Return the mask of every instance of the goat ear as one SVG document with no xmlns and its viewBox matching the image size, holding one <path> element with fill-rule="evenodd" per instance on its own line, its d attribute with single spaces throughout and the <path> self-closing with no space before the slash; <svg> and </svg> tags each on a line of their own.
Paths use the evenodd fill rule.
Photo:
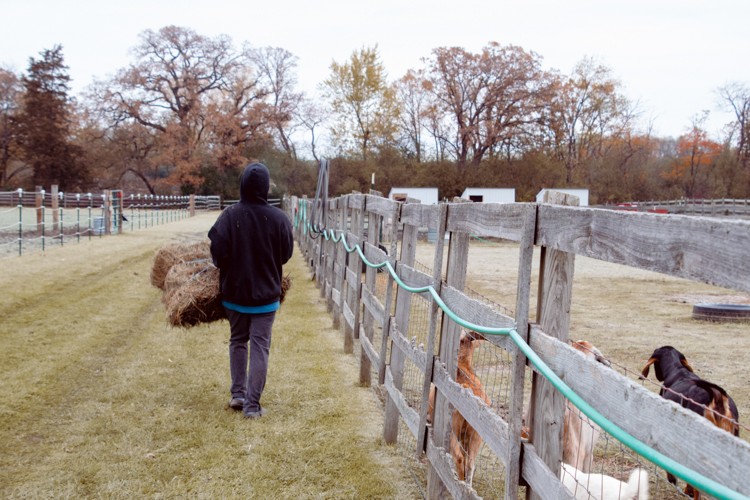
<svg viewBox="0 0 750 500">
<path fill-rule="evenodd" d="M 683 366 L 689 370 L 690 372 L 694 372 L 694 371 L 691 366 L 688 362 L 686 358 L 682 357 L 680 360 Z"/>
<path fill-rule="evenodd" d="M 650 367 L 650 366 L 654 364 L 657 360 L 657 359 L 653 357 L 649 359 L 647 363 L 642 370 L 642 378 L 647 378 L 649 373 Z"/>
</svg>

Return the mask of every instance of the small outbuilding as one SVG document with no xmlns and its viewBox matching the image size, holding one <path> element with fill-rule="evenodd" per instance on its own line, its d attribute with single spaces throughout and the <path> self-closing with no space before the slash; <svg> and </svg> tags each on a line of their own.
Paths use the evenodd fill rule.
<svg viewBox="0 0 750 500">
<path fill-rule="evenodd" d="M 536 203 L 542 203 L 545 191 L 556 191 L 567 194 L 577 196 L 579 199 L 579 206 L 589 206 L 589 189 L 561 188 L 543 188 L 536 196 Z"/>
<path fill-rule="evenodd" d="M 394 187 L 390 190 L 388 198 L 397 201 L 404 201 L 408 198 L 417 199 L 423 204 L 438 204 L 438 188 L 434 187 L 423 188 L 419 187 Z"/>
<path fill-rule="evenodd" d="M 469 200 L 473 202 L 492 203 L 515 203 L 515 188 L 477 188 L 467 187 L 462 194 L 461 198 Z"/>
</svg>

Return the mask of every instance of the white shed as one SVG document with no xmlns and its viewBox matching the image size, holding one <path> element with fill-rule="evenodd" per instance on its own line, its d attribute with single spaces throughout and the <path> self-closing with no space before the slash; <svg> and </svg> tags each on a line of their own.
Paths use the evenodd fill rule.
<svg viewBox="0 0 750 500">
<path fill-rule="evenodd" d="M 544 197 L 545 191 L 556 191 L 567 194 L 577 196 L 579 199 L 579 206 L 589 206 L 589 189 L 556 188 L 545 188 L 540 191 L 536 196 L 536 202 L 541 203 Z"/>
<path fill-rule="evenodd" d="M 423 204 L 434 204 L 438 203 L 438 189 L 435 187 L 426 188 L 412 187 L 393 187 L 390 191 L 388 198 L 397 201 L 405 201 L 407 197 L 419 200 Z"/>
<path fill-rule="evenodd" d="M 460 197 L 474 202 L 495 203 L 515 203 L 515 188 L 475 188 L 467 187 Z"/>
</svg>

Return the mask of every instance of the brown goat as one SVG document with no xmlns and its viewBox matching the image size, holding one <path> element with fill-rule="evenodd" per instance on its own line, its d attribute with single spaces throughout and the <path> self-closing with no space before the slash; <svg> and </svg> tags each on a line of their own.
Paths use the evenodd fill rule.
<svg viewBox="0 0 750 500">
<path fill-rule="evenodd" d="M 456 465 L 458 478 L 471 484 L 475 469 L 475 460 L 483 440 L 458 411 L 454 409 L 451 424 L 452 431 L 450 443 L 450 450 Z M 491 402 L 484 390 L 481 381 L 476 374 L 472 366 L 473 354 L 475 349 L 483 339 L 477 332 L 461 332 L 458 356 L 458 366 L 456 380 L 462 387 L 470 389 L 474 395 L 490 406 Z"/>
<path fill-rule="evenodd" d="M 459 411 L 453 410 L 451 425 L 452 430 L 450 444 L 450 450 L 456 466 L 458 478 L 471 484 L 475 468 L 475 459 L 483 440 L 461 415 Z M 476 347 L 484 339 L 475 332 L 462 331 L 460 336 L 456 380 L 461 386 L 469 389 L 489 406 L 491 403 L 485 392 L 480 380 L 472 368 L 473 353 Z M 430 390 L 428 402 L 427 423 L 431 425 L 433 418 L 436 390 L 433 385 Z"/>
<path fill-rule="evenodd" d="M 593 458 L 593 451 L 602 429 L 568 401 L 566 405 L 564 417 L 563 462 L 573 466 L 580 471 L 588 473 L 592 470 Z M 598 349 L 589 342 L 584 340 L 579 340 L 570 345 L 588 357 L 609 367 L 611 363 L 604 357 Z"/>
<path fill-rule="evenodd" d="M 564 419 L 563 446 L 563 462 L 574 467 L 579 471 L 587 473 L 591 471 L 593 460 L 593 451 L 602 429 L 568 401 L 565 408 Z M 570 343 L 572 347 L 593 360 L 607 366 L 611 365 L 608 359 L 590 342 L 583 340 Z M 529 427 L 523 426 L 521 437 L 528 440 L 530 432 Z"/>
<path fill-rule="evenodd" d="M 717 385 L 706 381 L 696 375 L 684 355 L 672 346 L 662 346 L 654 351 L 641 372 L 644 379 L 648 377 L 650 367 L 653 365 L 657 379 L 663 384 L 659 394 L 664 398 L 672 401 L 703 416 L 715 425 L 734 435 L 739 437 L 738 411 L 735 403 L 725 390 Z M 700 492 L 689 484 L 685 488 L 685 494 L 692 496 L 696 500 L 700 498 Z M 676 484 L 676 479 L 672 474 L 668 474 L 668 479 L 671 483 Z"/>
</svg>

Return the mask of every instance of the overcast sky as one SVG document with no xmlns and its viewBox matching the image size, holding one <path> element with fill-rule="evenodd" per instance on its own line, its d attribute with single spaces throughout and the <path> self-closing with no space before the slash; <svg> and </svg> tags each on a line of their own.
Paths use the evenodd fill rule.
<svg viewBox="0 0 750 500">
<path fill-rule="evenodd" d="M 692 116 L 709 109 L 708 130 L 715 135 L 733 116 L 721 110 L 716 88 L 737 81 L 750 85 L 750 0 L 451 0 L 295 0 L 241 1 L 219 0 L 0 0 L 0 65 L 23 73 L 30 57 L 61 43 L 75 95 L 96 79 L 104 79 L 134 61 L 130 53 L 142 31 L 170 25 L 188 27 L 205 36 L 229 35 L 238 48 L 245 41 L 256 47 L 269 46 L 284 48 L 298 57 L 299 88 L 311 94 L 328 75 L 331 61 L 346 62 L 354 50 L 377 45 L 390 80 L 395 80 L 411 68 L 419 68 L 435 47 L 459 46 L 476 53 L 490 41 L 521 46 L 542 56 L 543 67 L 569 74 L 576 63 L 588 55 L 609 67 L 623 86 L 625 96 L 638 103 L 645 123 L 651 121 L 658 136 L 678 136 L 690 125 Z"/>
</svg>

